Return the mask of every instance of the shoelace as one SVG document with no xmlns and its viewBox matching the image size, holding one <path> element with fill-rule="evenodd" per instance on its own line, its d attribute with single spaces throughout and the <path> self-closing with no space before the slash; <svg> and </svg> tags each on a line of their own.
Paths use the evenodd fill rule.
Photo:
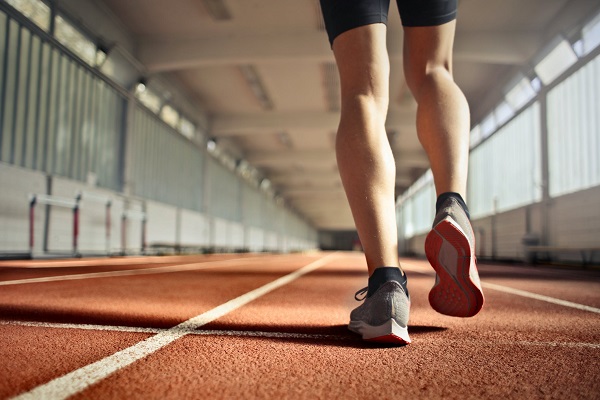
<svg viewBox="0 0 600 400">
<path fill-rule="evenodd" d="M 355 294 L 355 300 L 358 301 L 363 301 L 367 296 L 368 290 L 368 286 L 358 290 Z M 362 294 L 362 297 L 358 297 L 361 296 Z"/>
</svg>

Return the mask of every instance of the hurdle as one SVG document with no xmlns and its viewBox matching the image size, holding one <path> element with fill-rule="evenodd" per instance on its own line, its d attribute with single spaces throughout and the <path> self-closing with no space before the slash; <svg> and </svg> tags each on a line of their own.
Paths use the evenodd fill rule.
<svg viewBox="0 0 600 400">
<path fill-rule="evenodd" d="M 126 255 L 127 251 L 127 224 L 128 220 L 136 221 L 140 221 L 142 225 L 141 228 L 141 253 L 145 255 L 146 247 L 146 231 L 147 219 L 145 211 L 128 210 L 124 210 L 122 214 L 121 221 L 121 239 L 122 255 Z"/>
<path fill-rule="evenodd" d="M 90 201 L 98 203 L 104 204 L 105 210 L 105 237 L 106 245 L 105 243 L 106 251 L 107 255 L 110 255 L 110 250 L 111 228 L 112 224 L 111 215 L 111 209 L 113 200 L 112 198 L 85 191 L 78 191 L 75 195 L 77 200 L 80 202 L 83 201 L 85 202 Z"/>
<path fill-rule="evenodd" d="M 73 214 L 73 222 L 72 227 L 73 237 L 72 244 L 73 250 L 72 252 L 74 256 L 79 256 L 78 247 L 79 223 L 79 198 L 74 199 L 49 195 L 35 194 L 31 194 L 29 197 L 29 244 L 30 256 L 33 257 L 34 248 L 35 226 L 35 208 L 37 204 L 42 204 L 46 205 L 71 209 Z"/>
</svg>

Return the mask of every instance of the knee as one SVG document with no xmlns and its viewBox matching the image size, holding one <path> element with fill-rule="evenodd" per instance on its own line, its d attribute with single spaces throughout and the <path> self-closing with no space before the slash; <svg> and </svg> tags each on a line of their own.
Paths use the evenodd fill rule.
<svg viewBox="0 0 600 400">
<path fill-rule="evenodd" d="M 358 116 L 369 116 L 378 119 L 385 119 L 388 109 L 389 99 L 387 95 L 379 95 L 375 93 L 360 91 L 342 93 L 341 104 L 342 102 L 342 114 Z"/>
<path fill-rule="evenodd" d="M 442 84 L 446 81 L 453 81 L 452 71 L 449 64 L 439 64 L 435 65 L 427 65 L 422 68 L 412 68 L 414 69 L 407 68 L 405 71 L 405 76 L 406 82 L 413 95 L 418 101 L 422 92 L 432 87 Z"/>
</svg>

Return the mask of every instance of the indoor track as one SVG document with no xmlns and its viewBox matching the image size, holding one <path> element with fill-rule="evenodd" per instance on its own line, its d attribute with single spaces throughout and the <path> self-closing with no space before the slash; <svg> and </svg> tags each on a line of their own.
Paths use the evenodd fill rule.
<svg viewBox="0 0 600 400">
<path fill-rule="evenodd" d="M 471 319 L 457 319 L 436 314 L 429 306 L 427 296 L 433 281 L 433 270 L 421 259 L 402 259 L 402 264 L 408 274 L 412 305 L 409 330 L 413 343 L 404 347 L 389 347 L 363 342 L 346 328 L 350 310 L 358 305 L 353 294 L 366 285 L 366 267 L 361 253 L 311 253 L 284 255 L 251 254 L 32 261 L 0 262 L 0 398 L 32 398 L 157 399 L 170 398 L 319 399 L 430 398 L 548 398 L 599 399 L 600 391 L 600 271 L 502 265 L 479 265 L 486 298 L 483 312 Z"/>
</svg>

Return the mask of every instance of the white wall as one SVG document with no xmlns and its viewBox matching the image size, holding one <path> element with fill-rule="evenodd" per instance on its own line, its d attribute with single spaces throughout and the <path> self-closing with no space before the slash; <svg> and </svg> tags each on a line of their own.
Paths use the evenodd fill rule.
<svg viewBox="0 0 600 400">
<path fill-rule="evenodd" d="M 29 195 L 35 193 L 46 193 L 46 176 L 42 173 L 28 170 L 0 163 L 0 253 L 24 253 L 29 252 Z M 38 205 L 35 209 L 35 233 L 34 248 L 35 252 L 41 252 L 43 247 L 43 230 L 45 215 L 45 207 Z"/>
<path fill-rule="evenodd" d="M 209 218 L 200 213 L 188 210 L 182 209 L 180 215 L 180 244 L 184 246 L 209 246 L 210 244 Z"/>
</svg>

